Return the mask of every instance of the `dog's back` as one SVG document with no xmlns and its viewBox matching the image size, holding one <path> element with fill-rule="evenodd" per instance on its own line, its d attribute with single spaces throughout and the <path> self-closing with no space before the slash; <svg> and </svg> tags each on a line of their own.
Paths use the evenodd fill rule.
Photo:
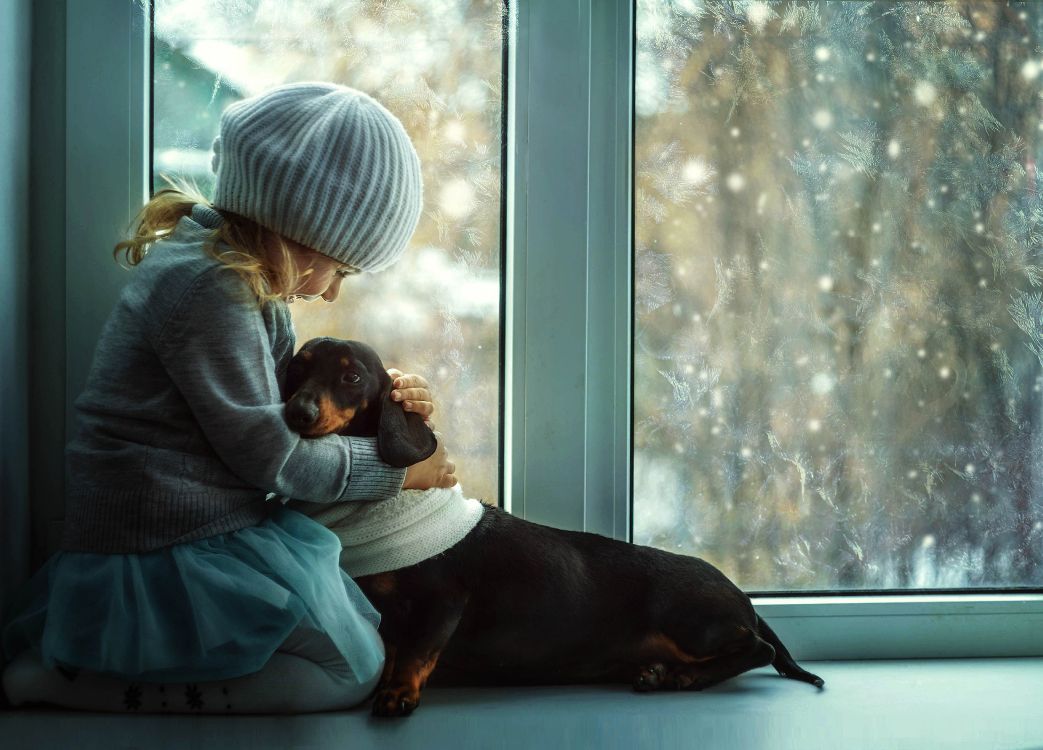
<svg viewBox="0 0 1043 750">
<path fill-rule="evenodd" d="M 441 655 L 436 679 L 440 682 L 523 683 L 563 683 L 630 680 L 641 657 L 636 644 L 675 624 L 666 621 L 677 616 L 676 601 L 687 602 L 684 628 L 713 636 L 720 622 L 733 629 L 738 623 L 756 629 L 757 619 L 748 598 L 722 574 L 704 561 L 610 539 L 596 534 L 561 530 L 525 521 L 496 508 L 486 507 L 475 529 L 451 549 L 417 565 L 394 572 L 395 586 L 389 597 L 376 590 L 372 596 L 377 607 L 423 609 L 466 593 L 467 600 L 452 636 Z M 370 581 L 363 577 L 358 582 L 368 594 Z"/>
</svg>

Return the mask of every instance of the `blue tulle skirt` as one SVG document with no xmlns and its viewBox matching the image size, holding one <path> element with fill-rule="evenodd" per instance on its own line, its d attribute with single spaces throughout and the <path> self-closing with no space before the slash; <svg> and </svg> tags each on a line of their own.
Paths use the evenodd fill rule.
<svg viewBox="0 0 1043 750">
<path fill-rule="evenodd" d="M 355 583 L 339 568 L 340 542 L 331 531 L 304 515 L 283 507 L 260 525 L 142 554 L 57 553 L 18 591 L 11 611 L 15 614 L 3 628 L 3 651 L 8 660 L 26 648 L 36 649 L 45 665 L 71 667 L 149 682 L 188 682 L 227 679 L 259 671 L 295 627 L 313 628 L 327 634 L 361 683 L 382 668 L 383 653 L 367 623 L 377 626 L 379 615 Z"/>
</svg>

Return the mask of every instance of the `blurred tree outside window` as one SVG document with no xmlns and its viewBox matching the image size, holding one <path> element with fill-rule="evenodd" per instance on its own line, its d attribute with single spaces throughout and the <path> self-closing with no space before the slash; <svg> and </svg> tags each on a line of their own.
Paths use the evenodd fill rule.
<svg viewBox="0 0 1043 750">
<path fill-rule="evenodd" d="M 749 591 L 1038 588 L 1043 585 L 1043 199 L 1037 165 L 1043 118 L 1043 4 L 1035 2 L 810 2 L 743 0 L 638 0 L 636 9 L 634 542 L 707 558 Z"/>
<path fill-rule="evenodd" d="M 424 206 L 419 225 L 402 261 L 388 271 L 346 278 L 336 304 L 298 302 L 290 306 L 299 344 L 317 335 L 362 340 L 374 346 L 387 366 L 422 375 L 431 382 L 437 410 L 433 418 L 442 433 L 466 494 L 498 504 L 500 436 L 500 268 L 503 6 L 495 0 L 266 0 L 155 0 L 154 49 L 153 188 L 164 188 L 163 174 L 191 177 L 207 195 L 212 187 L 210 151 L 222 110 L 231 103 L 284 83 L 317 79 L 352 86 L 372 95 L 404 122 L 420 157 L 424 182 Z"/>
</svg>

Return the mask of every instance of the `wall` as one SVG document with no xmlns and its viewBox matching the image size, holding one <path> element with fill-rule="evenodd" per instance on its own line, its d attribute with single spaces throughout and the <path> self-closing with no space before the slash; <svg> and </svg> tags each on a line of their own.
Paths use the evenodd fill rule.
<svg viewBox="0 0 1043 750">
<path fill-rule="evenodd" d="M 28 572 L 28 383 L 28 288 L 29 200 L 30 87 L 30 0 L 7 0 L 0 4 L 0 112 L 5 113 L 0 120 L 0 226 L 4 229 L 0 243 L 0 571 L 0 620 L 12 589 Z"/>
<path fill-rule="evenodd" d="M 30 401 L 33 417 L 29 426 L 32 560 L 34 568 L 56 547 L 64 505 L 64 448 L 66 437 L 66 327 L 67 291 L 65 251 L 66 225 L 66 0 L 33 0 L 31 125 L 30 224 L 32 231 L 32 251 L 29 271 L 31 288 L 40 291 L 29 296 Z"/>
</svg>

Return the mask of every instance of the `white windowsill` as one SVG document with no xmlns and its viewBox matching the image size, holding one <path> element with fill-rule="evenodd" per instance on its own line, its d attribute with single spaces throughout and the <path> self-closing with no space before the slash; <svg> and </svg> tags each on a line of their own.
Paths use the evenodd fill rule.
<svg viewBox="0 0 1043 750">
<path fill-rule="evenodd" d="M 261 750 L 340 748 L 530 748 L 685 748 L 750 750 L 754 748 L 848 749 L 855 748 L 971 748 L 1011 750 L 1043 747 L 1043 723 L 1039 720 L 1043 659 L 1012 659 L 822 662 L 804 664 L 827 681 L 825 690 L 778 677 L 769 669 L 756 670 L 703 693 L 636 694 L 624 686 L 589 686 L 485 689 L 430 689 L 417 713 L 405 720 L 373 720 L 365 707 L 342 713 L 289 717 L 177 717 L 104 715 L 49 711 L 0 713 L 0 744 L 4 747 L 74 748 L 85 750 L 119 747 L 177 748 L 190 747 Z"/>
</svg>

